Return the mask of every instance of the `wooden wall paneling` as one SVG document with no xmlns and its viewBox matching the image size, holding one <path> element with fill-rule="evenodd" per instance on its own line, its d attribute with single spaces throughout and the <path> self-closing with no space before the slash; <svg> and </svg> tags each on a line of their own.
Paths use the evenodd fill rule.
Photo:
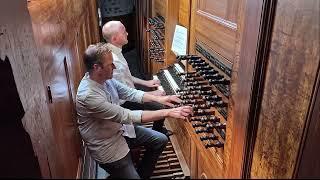
<svg viewBox="0 0 320 180">
<path fill-rule="evenodd" d="M 263 58 L 258 57 L 257 53 L 259 48 L 263 51 L 265 47 L 263 43 L 259 43 L 268 33 L 262 34 L 262 32 L 268 27 L 260 25 L 264 22 L 261 17 L 263 10 L 268 11 L 270 9 L 263 9 L 265 1 L 248 0 L 246 3 L 240 6 L 239 13 L 238 27 L 237 40 L 234 64 L 232 68 L 231 87 L 230 86 L 231 92 L 229 102 L 228 113 L 227 142 L 225 149 L 226 167 L 225 178 L 238 178 L 245 177 L 245 169 L 246 163 L 250 163 L 250 158 L 248 158 L 248 149 L 250 141 L 249 138 L 255 138 L 250 134 L 253 130 L 253 122 L 250 121 L 250 115 L 255 107 L 255 101 L 254 101 L 256 94 L 253 89 L 258 88 L 260 81 L 257 81 L 261 73 L 255 69 L 262 63 Z"/>
<path fill-rule="evenodd" d="M 43 81 L 40 71 L 41 67 L 39 63 L 39 59 L 35 41 L 33 35 L 31 20 L 27 8 L 27 1 L 11 0 L 1 1 L 0 12 L 0 43 L 0 59 L 5 59 L 6 55 L 10 61 L 16 85 L 25 114 L 21 120 L 25 129 L 31 138 L 34 152 L 38 159 L 41 171 L 42 178 L 50 178 L 51 174 L 54 170 L 48 163 L 52 160 L 56 159 L 54 150 L 51 148 L 51 144 L 54 144 L 53 133 L 51 128 L 51 120 L 48 107 L 47 108 L 45 90 L 41 82 Z"/>
<path fill-rule="evenodd" d="M 137 29 L 135 32 L 135 38 L 133 38 L 137 40 L 135 41 L 135 45 L 137 52 L 140 56 L 139 57 L 138 63 L 139 67 L 143 67 L 140 69 L 142 74 L 148 79 L 152 78 L 147 74 L 149 68 L 148 63 L 147 57 L 149 57 L 146 55 L 148 44 L 147 37 L 147 33 L 146 31 L 148 26 L 146 21 L 148 16 L 149 16 L 147 12 L 149 12 L 149 1 L 145 0 L 139 1 L 140 0 L 135 0 L 135 20 L 137 25 Z"/>
<path fill-rule="evenodd" d="M 195 143 L 192 139 L 191 141 L 190 148 L 190 165 L 189 163 L 190 170 L 190 174 L 192 179 L 197 179 L 198 177 L 198 161 L 197 148 Z"/>
<path fill-rule="evenodd" d="M 80 32 L 82 33 L 81 37 L 82 35 L 83 39 L 85 49 L 90 45 L 89 38 L 87 32 L 86 23 L 82 22 L 84 23 L 81 23 L 80 28 Z"/>
<path fill-rule="evenodd" d="M 235 45 L 237 40 L 236 37 L 238 29 L 237 26 L 239 15 L 238 7 L 245 1 L 239 1 L 229 0 L 221 1 L 199 0 L 192 0 L 191 23 L 192 25 L 190 33 L 190 53 L 195 52 L 195 48 L 194 46 L 196 42 L 201 42 L 209 47 L 218 54 L 228 60 L 232 64 L 235 57 Z"/>
<path fill-rule="evenodd" d="M 180 0 L 179 9 L 179 11 L 178 24 L 183 26 L 183 27 L 187 28 L 188 33 L 187 42 L 187 46 L 186 50 L 188 55 L 189 53 L 189 49 L 190 29 L 191 11 L 191 0 Z"/>
<path fill-rule="evenodd" d="M 80 63 L 78 63 L 80 67 L 79 66 L 80 70 L 80 74 L 83 75 L 86 71 L 85 65 L 83 61 L 83 56 L 84 52 L 87 47 L 85 45 L 85 36 L 84 38 L 83 34 L 84 36 L 83 31 L 82 25 L 77 32 L 76 39 L 76 45 L 78 61 Z M 82 75 L 81 79 L 83 77 Z"/>
<path fill-rule="evenodd" d="M 52 98 L 52 104 L 49 106 L 52 106 L 53 128 L 60 158 L 62 171 L 61 177 L 75 178 L 77 173 L 78 164 L 78 160 L 80 157 L 80 153 L 79 140 L 77 134 L 77 127 L 74 120 L 74 107 L 71 95 L 70 83 L 70 79 L 68 76 L 67 60 L 64 52 L 57 52 L 55 59 L 57 66 L 52 67 L 54 72 L 50 75 L 52 78 L 49 84 L 51 90 Z M 57 54 L 61 54 L 62 56 L 57 55 Z"/>
<path fill-rule="evenodd" d="M 91 33 L 92 35 L 91 28 L 91 22 L 89 14 L 90 12 L 91 11 L 87 10 L 88 15 L 86 16 L 85 17 L 84 23 L 86 28 L 86 31 L 85 31 L 87 39 L 87 44 L 88 42 L 87 46 L 91 44 L 92 44 L 92 37 Z"/>
<path fill-rule="evenodd" d="M 189 30 L 190 21 L 191 7 L 191 0 L 180 0 L 179 3 L 180 3 L 179 6 L 179 13 L 178 20 L 179 24 L 185 27 Z"/>
<path fill-rule="evenodd" d="M 195 11 L 196 11 L 197 5 L 197 0 L 191 0 L 191 8 L 190 21 L 189 38 L 189 54 L 196 54 L 195 43 L 196 45 L 196 39 L 195 34 L 196 36 L 194 24 L 196 19 L 195 20 L 196 16 Z"/>
<path fill-rule="evenodd" d="M 165 32 L 165 51 L 166 49 L 165 58 L 165 64 L 166 66 L 170 65 L 174 63 L 176 59 L 176 55 L 171 51 L 171 49 L 175 27 L 178 23 L 179 13 L 179 2 L 178 0 L 174 1 L 170 1 L 168 0 L 167 3 L 166 13 Z"/>
<path fill-rule="evenodd" d="M 96 43 L 101 41 L 100 38 L 99 30 L 100 26 L 99 28 L 98 10 L 97 0 L 91 0 L 87 3 L 89 3 L 89 23 L 91 35 L 91 44 Z"/>
<path fill-rule="evenodd" d="M 83 64 L 81 64 L 83 51 L 96 37 L 92 33 L 99 30 L 91 31 L 91 22 L 96 20 L 90 18 L 88 7 L 90 2 L 96 1 L 66 1 L 46 1 L 44 0 L 40 3 L 36 1 L 31 1 L 28 6 L 32 20 L 34 33 L 41 64 L 41 71 L 44 78 L 44 87 L 51 86 L 52 104 L 49 104 L 49 107 L 53 125 L 53 129 L 55 136 L 55 143 L 51 143 L 51 147 L 55 147 L 56 159 L 49 162 L 53 168 L 52 177 L 59 178 L 57 177 L 75 178 L 77 174 L 78 165 L 80 157 L 80 141 L 75 117 L 74 104 L 75 93 L 79 82 L 77 82 L 84 73 Z"/>
<path fill-rule="evenodd" d="M 251 173 L 251 178 L 292 178 L 299 147 L 301 144 L 302 134 L 308 113 L 320 60 L 319 55 L 319 2 L 314 0 L 300 1 L 278 0 L 277 4 L 270 52 L 266 69 L 265 80 L 260 112 L 258 130 L 253 155 Z"/>
<path fill-rule="evenodd" d="M 145 45 L 144 51 L 144 55 L 145 69 L 146 69 L 145 73 L 145 77 L 150 77 L 153 75 L 152 71 L 153 73 L 152 67 L 153 69 L 152 65 L 153 63 L 151 59 L 150 58 L 150 53 L 149 49 L 150 41 L 151 40 L 150 36 L 148 32 L 146 32 L 145 41 L 144 45 Z M 146 26 L 148 30 L 149 28 L 147 21 L 147 16 L 146 19 Z"/>
<path fill-rule="evenodd" d="M 166 20 L 167 18 L 167 5 L 169 4 L 167 4 L 169 0 L 153 0 L 152 5 L 152 17 L 154 17 L 158 15 L 160 15 L 164 17 Z"/>
<path fill-rule="evenodd" d="M 302 178 L 306 179 L 315 178 L 313 179 L 320 177 L 320 158 L 318 153 L 320 150 L 320 146 L 318 142 L 320 138 L 320 110 L 319 112 L 320 106 L 320 71 L 318 68 L 318 73 L 313 95 L 312 103 L 310 107 L 310 112 L 308 116 L 308 119 L 306 123 L 306 127 L 304 132 L 304 136 L 302 140 L 302 144 L 300 147 L 300 151 L 293 178 Z"/>
</svg>

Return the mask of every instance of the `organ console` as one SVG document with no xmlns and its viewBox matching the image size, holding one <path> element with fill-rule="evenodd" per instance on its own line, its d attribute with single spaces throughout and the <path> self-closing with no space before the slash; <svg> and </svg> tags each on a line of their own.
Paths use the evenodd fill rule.
<svg viewBox="0 0 320 180">
<path fill-rule="evenodd" d="M 172 120 L 164 122 L 174 132 L 168 145 L 160 157 L 155 172 L 158 178 L 176 178 L 178 166 L 171 155 L 175 144 L 179 146 L 188 170 L 183 170 L 186 178 L 197 179 L 248 178 L 259 179 L 320 178 L 318 151 L 319 151 L 319 104 L 320 100 L 319 81 L 320 60 L 319 55 L 319 0 L 294 1 L 286 0 L 215 0 L 141 0 L 136 2 L 134 14 L 118 16 L 128 29 L 133 30 L 137 27 L 135 36 L 133 32 L 129 37 L 135 37 L 138 53 L 141 58 L 139 65 L 145 65 L 142 72 L 148 77 L 152 75 L 161 81 L 161 88 L 168 94 L 179 95 L 183 102 L 191 105 L 196 113 L 189 117 L 187 121 Z M 5 64 L 0 69 L 1 77 L 12 77 L 12 87 L 16 87 L 24 110 L 22 119 L 18 119 L 17 127 L 2 126 L 1 131 L 6 142 L 22 142 L 5 132 L 13 132 L 22 126 L 25 131 L 23 137 L 31 140 L 32 146 L 30 158 L 37 159 L 34 175 L 41 178 L 53 178 L 92 179 L 96 176 L 83 177 L 97 172 L 97 165 L 84 143 L 79 137 L 74 104 L 78 85 L 85 72 L 85 66 L 82 61 L 83 53 L 88 45 L 101 41 L 100 27 L 107 18 L 101 17 L 102 23 L 98 22 L 98 9 L 108 11 L 108 8 L 97 8 L 97 1 L 79 0 L 35 0 L 22 1 L 2 0 L 0 7 L 0 38 L 1 43 L 0 62 Z M 6 171 L 0 171 L 0 177 L 8 177 L 9 170 L 15 178 L 21 173 L 21 169 L 31 173 L 31 163 L 25 169 L 8 166 L 24 153 L 11 151 L 13 147 L 4 145 L 1 155 L 2 164 Z M 171 49 L 176 24 L 183 26 L 188 30 L 187 47 L 187 55 L 175 56 Z M 1 94 L 6 98 L 7 88 L 1 88 Z M 106 7 L 115 1 L 105 1 Z M 6 110 L 1 119 L 7 119 Z M 8 103 L 0 98 L 1 105 Z M 170 177 L 165 172 L 172 172 Z M 112 8 L 120 13 L 120 9 Z"/>
</svg>

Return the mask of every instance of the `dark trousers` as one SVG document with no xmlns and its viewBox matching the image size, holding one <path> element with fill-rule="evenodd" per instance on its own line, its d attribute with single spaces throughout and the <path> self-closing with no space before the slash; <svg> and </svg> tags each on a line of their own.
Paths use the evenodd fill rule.
<svg viewBox="0 0 320 180">
<path fill-rule="evenodd" d="M 132 161 L 130 152 L 125 157 L 117 161 L 111 163 L 101 164 L 100 165 L 101 169 L 102 168 L 110 174 L 109 178 L 114 179 L 140 179 L 140 177 L 135 168 Z"/>
<path fill-rule="evenodd" d="M 164 149 L 168 141 L 167 136 L 154 130 L 137 125 L 135 125 L 136 138 L 126 138 L 126 140 L 130 149 L 133 148 L 143 146 L 146 150 L 143 155 L 142 160 L 138 163 L 137 170 L 134 167 L 131 157 L 130 152 L 123 158 L 117 161 L 110 163 L 104 164 L 100 164 L 100 167 L 106 170 L 110 174 L 110 178 L 125 179 L 138 179 L 140 178 L 147 179 L 151 177 L 157 161 L 160 155 Z"/>
<path fill-rule="evenodd" d="M 162 105 L 158 103 L 153 102 L 149 102 L 141 104 L 139 103 L 126 101 L 125 103 L 121 105 L 123 107 L 132 110 L 158 110 L 163 109 L 163 105 Z M 166 119 L 164 119 L 157 121 L 153 122 L 153 128 L 151 129 L 158 131 L 158 132 L 162 132 L 163 130 L 164 120 Z"/>
</svg>

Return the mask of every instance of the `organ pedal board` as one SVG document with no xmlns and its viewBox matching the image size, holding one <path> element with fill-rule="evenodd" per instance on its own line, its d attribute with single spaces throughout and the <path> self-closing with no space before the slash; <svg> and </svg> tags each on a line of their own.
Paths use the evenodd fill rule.
<svg viewBox="0 0 320 180">
<path fill-rule="evenodd" d="M 170 139 L 169 138 L 169 142 L 160 156 L 158 160 L 154 171 L 152 177 L 151 175 L 150 179 L 186 179 L 191 177 L 187 174 L 185 174 L 177 156 L 177 154 Z M 153 123 L 151 122 L 149 123 L 144 123 L 143 126 L 148 128 L 152 128 Z M 141 160 L 145 149 L 142 149 L 140 153 L 140 159 L 138 160 Z"/>
</svg>

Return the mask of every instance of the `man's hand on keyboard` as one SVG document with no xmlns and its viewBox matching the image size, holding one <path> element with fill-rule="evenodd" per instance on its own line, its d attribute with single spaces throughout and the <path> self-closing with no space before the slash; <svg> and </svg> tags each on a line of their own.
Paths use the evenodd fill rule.
<svg viewBox="0 0 320 180">
<path fill-rule="evenodd" d="M 161 90 L 157 90 L 148 92 L 149 93 L 156 96 L 165 96 L 166 95 L 165 91 Z"/>
<path fill-rule="evenodd" d="M 194 113 L 193 112 L 193 111 L 191 106 L 181 106 L 181 107 L 169 109 L 167 109 L 168 113 L 168 115 L 166 116 L 178 119 L 184 119 L 184 120 L 189 116 Z"/>
<path fill-rule="evenodd" d="M 148 87 L 152 87 L 150 88 L 155 87 L 156 87 L 160 86 L 160 81 L 155 79 L 153 80 L 146 81 L 146 84 L 144 84 Z"/>
<path fill-rule="evenodd" d="M 160 96 L 157 98 L 157 102 L 161 103 L 162 104 L 170 107 L 174 107 L 175 105 L 173 104 L 177 104 L 181 102 L 182 100 L 176 95 L 172 95 L 168 96 Z"/>
</svg>

